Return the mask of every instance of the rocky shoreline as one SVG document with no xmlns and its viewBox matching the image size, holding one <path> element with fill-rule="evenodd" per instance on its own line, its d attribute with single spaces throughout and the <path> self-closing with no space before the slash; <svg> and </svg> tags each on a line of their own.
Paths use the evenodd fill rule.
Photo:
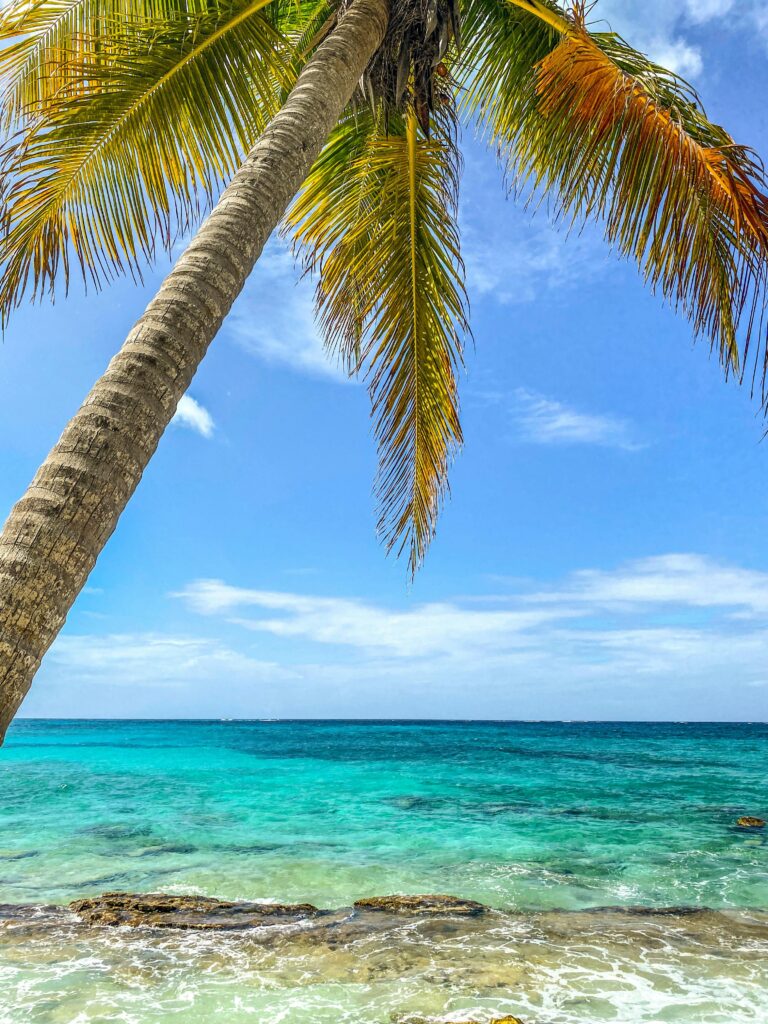
<svg viewBox="0 0 768 1024">
<path fill-rule="evenodd" d="M 361 898 L 345 908 L 323 909 L 309 903 L 292 904 L 223 900 L 205 896 L 112 891 L 76 900 L 65 906 L 30 904 L 0 904 L 0 927 L 39 929 L 64 924 L 81 929 L 162 929 L 168 931 L 243 932 L 268 939 L 270 931 L 275 935 L 293 933 L 341 945 L 362 935 L 415 923 L 436 932 L 478 931 L 513 921 L 524 922 L 563 934 L 573 931 L 599 932 L 605 929 L 622 933 L 658 928 L 683 929 L 687 935 L 695 933 L 718 935 L 730 930 L 768 942 L 768 911 L 716 909 L 691 906 L 654 907 L 637 905 L 528 911 L 495 909 L 470 899 L 444 894 L 394 895 Z"/>
<path fill-rule="evenodd" d="M 11 963 L 22 962 L 60 978 L 60 972 L 96 971 L 92 985 L 109 985 L 105 978 L 143 977 L 149 986 L 167 978 L 166 1003 L 175 1007 L 178 980 L 191 978 L 210 996 L 221 982 L 207 986 L 208 977 L 224 978 L 239 991 L 259 992 L 260 1006 L 287 983 L 311 1000 L 317 986 L 357 985 L 376 994 L 378 1020 L 407 1024 L 546 1024 L 550 1018 L 541 1005 L 541 990 L 566 970 L 574 999 L 587 999 L 596 982 L 615 985 L 618 977 L 630 988 L 657 965 L 661 972 L 680 971 L 679 994 L 694 985 L 717 986 L 734 1005 L 748 992 L 763 991 L 768 947 L 768 911 L 636 906 L 526 911 L 495 909 L 468 899 L 441 894 L 365 897 L 346 907 L 325 910 L 310 903 L 283 904 L 220 900 L 204 896 L 113 891 L 77 900 L 66 906 L 0 905 L 0 941 Z M 449 1002 L 458 993 L 472 993 L 472 1013 L 461 1012 Z"/>
<path fill-rule="evenodd" d="M 278 904 L 219 900 L 211 897 L 176 895 L 160 893 L 140 894 L 117 892 L 108 892 L 98 896 L 73 901 L 68 907 L 85 923 L 95 925 L 173 928 L 188 930 L 229 930 L 259 928 L 270 925 L 295 923 L 323 918 L 329 923 L 368 914 L 423 917 L 474 916 L 489 912 L 488 908 L 477 902 L 443 894 L 374 897 L 357 900 L 352 907 L 339 910 L 322 910 L 311 904 Z"/>
</svg>

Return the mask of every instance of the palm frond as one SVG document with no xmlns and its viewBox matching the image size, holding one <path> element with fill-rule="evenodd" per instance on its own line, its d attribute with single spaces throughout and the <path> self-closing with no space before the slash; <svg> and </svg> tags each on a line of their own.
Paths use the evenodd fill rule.
<svg viewBox="0 0 768 1024">
<path fill-rule="evenodd" d="M 559 28 L 526 6 L 557 7 L 542 0 L 470 0 L 469 20 L 485 27 L 485 39 L 478 42 L 467 84 L 466 107 L 483 121 L 504 153 L 515 185 L 554 199 L 555 211 L 573 222 L 595 217 L 605 223 L 607 238 L 623 256 L 634 259 L 648 283 L 690 318 L 696 335 L 705 335 L 718 351 L 726 371 L 741 371 L 763 308 L 768 267 L 768 199 L 763 167 L 748 148 L 737 145 L 723 129 L 709 122 L 692 87 L 644 57 L 614 33 L 589 33 L 582 6 L 575 7 Z M 515 50 L 506 69 L 502 57 Z"/>
<path fill-rule="evenodd" d="M 4 204 L 0 258 L 3 268 L 0 309 L 4 321 L 28 288 L 36 296 L 52 290 L 59 274 L 66 288 L 73 261 L 94 284 L 126 270 L 140 275 L 143 260 L 153 257 L 157 243 L 169 248 L 178 232 L 183 232 L 233 171 L 279 105 L 279 93 L 294 80 L 293 48 L 261 10 L 270 0 L 240 0 L 224 6 L 200 2 L 192 22 L 188 15 L 192 4 L 170 0 L 146 0 L 152 18 L 137 13 L 137 7 L 116 13 L 109 32 L 76 44 L 71 64 L 66 65 L 67 32 L 79 41 L 81 26 L 72 13 L 95 5 L 76 1 L 67 6 L 42 0 L 32 8 L 62 10 L 49 26 L 39 21 L 31 34 L 38 41 L 19 62 L 4 102 L 11 126 L 1 154 Z M 33 73 L 17 71 L 35 61 L 45 69 L 52 51 L 44 38 L 55 39 L 56 69 L 63 84 L 57 95 L 42 93 Z M 165 7 L 163 21 L 153 19 Z"/>
<path fill-rule="evenodd" d="M 108 63 L 114 51 L 114 36 L 123 37 L 129 24 L 161 26 L 168 18 L 178 18 L 186 14 L 190 32 L 194 34 L 195 23 L 210 4 L 197 5 L 197 10 L 191 10 L 186 0 L 11 0 L 0 11 L 0 79 L 3 83 L 2 115 L 6 122 L 38 116 L 51 104 L 57 105 L 67 93 L 81 94 L 92 86 L 86 73 L 96 62 Z"/>
<path fill-rule="evenodd" d="M 389 549 L 400 553 L 407 548 L 411 574 L 419 567 L 434 534 L 452 457 L 461 443 L 456 374 L 462 362 L 463 336 L 469 331 L 456 217 L 459 174 L 459 160 L 452 116 L 443 110 L 434 119 L 432 137 L 425 138 L 412 107 L 405 116 L 390 113 L 387 133 L 382 124 L 383 116 L 364 108 L 341 125 L 317 163 L 287 217 L 307 266 L 318 273 L 317 315 L 327 343 L 353 372 L 361 370 L 368 379 L 380 463 L 376 489 L 379 505 L 378 529 Z"/>
<path fill-rule="evenodd" d="M 464 8 L 464 52 L 455 72 L 458 78 L 460 101 L 460 113 L 474 118 L 495 144 L 508 149 L 515 137 L 520 123 L 531 116 L 533 81 L 536 66 L 560 41 L 562 34 L 545 20 L 507 0 L 466 0 Z"/>
<path fill-rule="evenodd" d="M 364 257 L 370 244 L 371 222 L 380 200 L 370 158 L 385 135 L 380 114 L 366 105 L 344 118 L 327 143 L 287 214 L 284 233 L 294 231 L 294 249 L 301 255 L 305 270 L 317 277 L 316 296 L 316 315 L 329 355 L 338 360 L 349 375 L 357 374 L 361 367 L 361 346 L 366 314 L 375 302 L 375 279 L 364 277 L 368 267 Z"/>
</svg>

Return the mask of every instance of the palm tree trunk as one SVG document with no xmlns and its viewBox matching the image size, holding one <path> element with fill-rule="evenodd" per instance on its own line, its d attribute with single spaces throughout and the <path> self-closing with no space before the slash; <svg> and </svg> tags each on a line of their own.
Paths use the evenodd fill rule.
<svg viewBox="0 0 768 1024">
<path fill-rule="evenodd" d="M 29 688 L 42 658 L 57 634 L 142 475 L 199 364 L 250 273 L 265 244 L 312 165 L 385 33 L 389 11 L 387 0 L 355 0 L 333 33 L 325 40 L 303 70 L 284 106 L 263 134 L 205 222 L 35 476 L 27 492 L 13 508 L 0 536 L 0 742 Z"/>
</svg>

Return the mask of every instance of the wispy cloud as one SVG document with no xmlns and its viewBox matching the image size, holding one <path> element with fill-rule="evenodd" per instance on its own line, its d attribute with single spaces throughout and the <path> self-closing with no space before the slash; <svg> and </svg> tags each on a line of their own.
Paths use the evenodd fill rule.
<svg viewBox="0 0 768 1024">
<path fill-rule="evenodd" d="M 196 580 L 173 595 L 199 614 L 222 617 L 245 628 L 284 638 L 300 638 L 316 644 L 338 646 L 405 659 L 440 656 L 450 658 L 542 648 L 552 653 L 564 641 L 583 652 L 590 650 L 678 652 L 687 656 L 710 645 L 712 632 L 732 631 L 724 647 L 731 650 L 738 637 L 750 647 L 756 635 L 762 647 L 768 626 L 768 573 L 727 565 L 701 555 L 682 553 L 635 560 L 614 570 L 581 570 L 548 589 L 523 588 L 519 593 L 493 596 L 493 608 L 477 607 L 477 601 L 427 603 L 396 611 L 363 600 L 236 587 L 219 580 Z"/>
<path fill-rule="evenodd" d="M 603 272 L 609 260 L 606 248 L 595 232 L 569 235 L 552 223 L 542 211 L 537 217 L 504 195 L 503 172 L 496 166 L 490 153 L 468 149 L 463 180 L 460 222 L 468 291 L 471 300 L 492 299 L 502 305 L 526 304 L 537 300 L 543 294 L 563 294 L 578 284 L 594 278 Z"/>
<path fill-rule="evenodd" d="M 584 570 L 574 574 L 565 588 L 554 588 L 551 593 L 539 592 L 528 598 L 535 603 L 552 602 L 560 605 L 566 602 L 570 607 L 580 602 L 596 608 L 629 611 L 643 607 L 669 605 L 697 609 L 720 608 L 742 618 L 768 618 L 768 574 L 752 570 L 726 565 L 697 554 L 669 554 L 632 562 L 618 570 L 611 572 Z"/>
<path fill-rule="evenodd" d="M 635 47 L 646 52 L 659 63 L 684 77 L 693 78 L 700 76 L 703 70 L 703 57 L 699 48 L 685 37 L 685 31 L 693 17 L 700 23 L 710 19 L 709 10 L 713 5 L 707 0 L 700 4 L 691 0 L 681 3 L 670 4 L 667 0 L 646 0 L 641 6 L 632 0 L 601 0 L 592 11 L 592 18 L 599 29 L 598 19 L 607 21 L 612 29 L 620 33 Z"/>
<path fill-rule="evenodd" d="M 48 717 L 133 718 L 274 716 L 282 707 L 281 701 L 288 688 L 306 685 L 305 675 L 278 661 L 256 657 L 217 638 L 202 638 L 199 628 L 185 634 L 150 632 L 59 636 L 46 659 L 36 686 L 24 703 L 24 715 Z"/>
<path fill-rule="evenodd" d="M 484 649 L 492 642 L 502 642 L 505 647 L 516 646 L 516 638 L 544 623 L 568 618 L 565 609 L 548 607 L 487 611 L 467 610 L 452 603 L 431 603 L 406 611 L 393 611 L 355 599 L 303 595 L 233 587 L 220 580 L 198 580 L 174 595 L 183 600 L 195 611 L 209 615 L 225 614 L 230 621 L 249 629 L 283 637 L 300 637 L 318 643 L 358 648 L 372 654 L 384 653 L 397 658 L 414 658 Z M 248 618 L 243 612 L 254 607 L 268 615 Z"/>
<path fill-rule="evenodd" d="M 111 685 L 129 685 L 178 686 L 192 684 L 198 680 L 246 678 L 256 682 L 284 677 L 289 671 L 276 663 L 252 658 L 227 646 L 216 639 L 203 639 L 191 636 L 154 633 L 97 635 L 62 635 L 51 650 L 50 659 L 53 665 L 68 670 L 80 681 L 109 679 Z"/>
<path fill-rule="evenodd" d="M 582 570 L 545 590 L 527 588 L 480 603 L 470 599 L 421 604 L 395 610 L 364 600 L 237 587 L 215 580 L 196 580 L 175 595 L 192 610 L 265 638 L 272 647 L 287 644 L 293 658 L 298 651 L 305 664 L 292 666 L 306 678 L 339 686 L 378 686 L 389 692 L 445 694 L 442 712 L 468 714 L 495 701 L 498 714 L 510 703 L 505 688 L 538 714 L 574 712 L 585 693 L 623 709 L 624 715 L 658 713 L 674 707 L 673 716 L 758 717 L 768 649 L 768 574 L 718 562 L 698 554 L 673 554 L 632 561 L 614 570 Z M 712 696 L 726 677 L 732 696 L 713 707 Z M 693 693 L 709 687 L 710 703 L 701 705 Z M 464 687 L 473 680 L 472 698 Z"/>
<path fill-rule="evenodd" d="M 250 278 L 227 321 L 227 329 L 238 345 L 248 352 L 269 363 L 283 365 L 296 371 L 343 382 L 348 378 L 324 351 L 322 340 L 315 326 L 313 308 L 313 284 L 309 278 L 301 276 L 288 246 L 277 237 L 269 241 Z"/>
<path fill-rule="evenodd" d="M 624 419 L 614 416 L 579 411 L 563 403 L 519 387 L 515 390 L 512 414 L 520 438 L 531 443 L 550 445 L 572 445 L 577 444 L 616 448 L 626 451 L 637 451 L 644 446 L 637 441 L 630 423 Z"/>
<path fill-rule="evenodd" d="M 209 411 L 189 395 L 184 395 L 180 400 L 175 414 L 172 421 L 175 425 L 191 429 L 205 438 L 212 438 L 215 428 L 214 421 Z"/>
<path fill-rule="evenodd" d="M 480 601 L 469 598 L 391 606 L 358 598 L 236 586 L 220 580 L 194 580 L 173 596 L 198 622 L 179 634 L 150 633 L 60 637 L 47 660 L 40 685 L 33 692 L 26 713 L 55 714 L 60 707 L 72 712 L 72 683 L 84 697 L 83 714 L 168 714 L 166 690 L 183 691 L 179 711 L 194 707 L 196 714 L 253 716 L 580 717 L 766 718 L 765 666 L 768 662 L 768 573 L 728 564 L 691 552 L 638 559 L 612 569 L 582 569 L 545 588 L 518 580 Z"/>
<path fill-rule="evenodd" d="M 657 63 L 681 76 L 686 79 L 695 79 L 702 75 L 704 65 L 703 59 L 700 49 L 678 38 L 665 39 L 656 35 L 649 40 L 648 48 L 652 57 Z"/>
</svg>

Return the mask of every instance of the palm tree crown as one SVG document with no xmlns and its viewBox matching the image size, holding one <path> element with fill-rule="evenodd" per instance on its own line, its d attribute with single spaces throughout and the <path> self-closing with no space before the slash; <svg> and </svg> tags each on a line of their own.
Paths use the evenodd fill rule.
<svg viewBox="0 0 768 1024">
<path fill-rule="evenodd" d="M 434 532 L 451 460 L 462 440 L 456 383 L 469 326 L 457 217 L 460 126 L 478 127 L 502 156 L 508 185 L 528 197 L 545 198 L 566 223 L 598 220 L 619 255 L 633 259 L 649 284 L 690 319 L 695 334 L 709 338 L 727 372 L 743 376 L 751 339 L 757 373 L 764 383 L 766 349 L 762 327 L 768 257 L 768 200 L 762 165 L 752 153 L 707 119 L 695 91 L 612 33 L 590 31 L 581 1 L 567 10 L 553 0 L 392 0 L 386 36 L 284 221 L 305 266 L 315 274 L 317 320 L 330 352 L 368 381 L 379 454 L 379 530 L 389 548 L 407 552 L 411 572 L 419 566 Z M 344 14 L 344 0 L 14 0 L 0 14 L 3 143 L 0 314 L 4 323 L 22 298 L 66 289 L 73 269 L 97 287 L 117 273 L 139 274 L 159 248 L 167 249 L 199 219 L 286 97 L 304 63 Z"/>
</svg>

